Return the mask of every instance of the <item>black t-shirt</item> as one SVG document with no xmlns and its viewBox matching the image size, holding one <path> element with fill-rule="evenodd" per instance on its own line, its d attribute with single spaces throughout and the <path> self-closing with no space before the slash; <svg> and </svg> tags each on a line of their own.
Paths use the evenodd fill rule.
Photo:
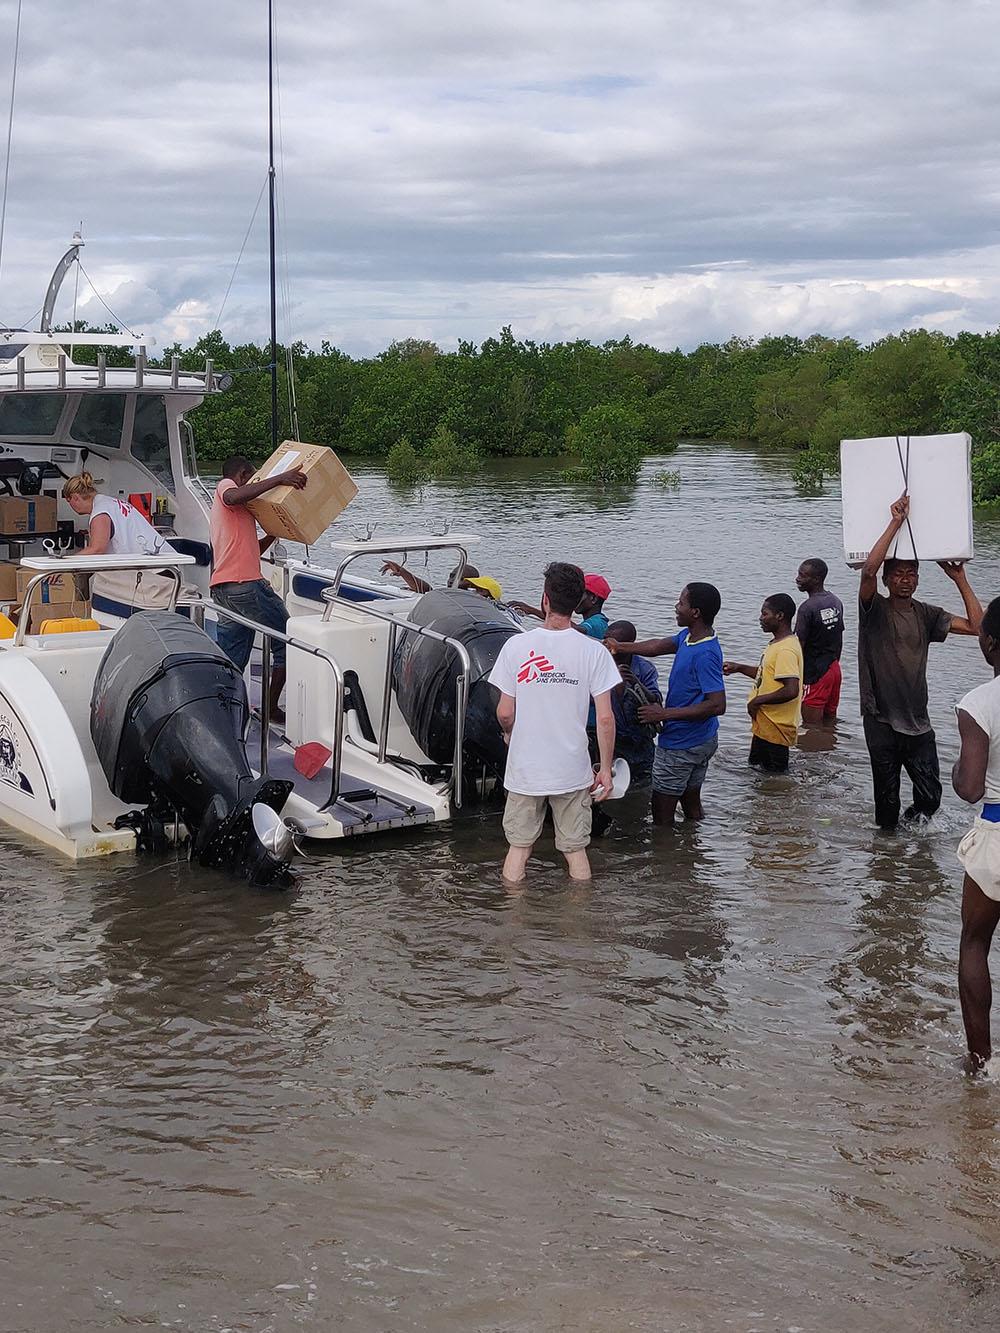
<svg viewBox="0 0 1000 1333">
<path fill-rule="evenodd" d="M 844 630 L 844 609 L 841 600 L 834 594 L 825 590 L 811 594 L 800 606 L 795 623 L 795 632 L 802 646 L 804 662 L 804 685 L 811 685 L 817 682 L 835 661 L 841 658 Z"/>
<path fill-rule="evenodd" d="M 899 609 L 893 609 L 889 599 L 877 594 L 867 606 L 861 601 L 858 649 L 861 712 L 906 735 L 920 735 L 932 730 L 927 711 L 928 697 L 926 672 L 929 643 L 945 641 L 951 626 L 951 615 L 941 608 L 914 600 Z"/>
</svg>

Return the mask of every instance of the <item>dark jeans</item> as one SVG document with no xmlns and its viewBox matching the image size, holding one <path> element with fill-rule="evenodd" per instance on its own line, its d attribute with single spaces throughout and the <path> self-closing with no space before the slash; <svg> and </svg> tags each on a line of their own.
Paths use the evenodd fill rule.
<svg viewBox="0 0 1000 1333">
<path fill-rule="evenodd" d="M 933 815 L 940 806 L 942 793 L 935 737 L 933 730 L 915 736 L 897 732 L 888 725 L 866 716 L 862 720 L 872 771 L 876 823 L 880 828 L 891 829 L 897 826 L 900 814 L 900 792 L 901 770 L 905 770 L 913 785 L 912 805 L 906 810 L 905 819 Z"/>
<path fill-rule="evenodd" d="M 216 584 L 211 589 L 212 599 L 220 605 L 262 625 L 282 632 L 286 629 L 288 614 L 283 602 L 268 582 L 262 579 L 248 582 Z M 241 624 L 220 616 L 217 640 L 220 648 L 228 655 L 241 672 L 245 670 L 251 654 L 254 640 L 254 632 Z M 286 663 L 286 644 L 279 640 L 272 640 L 272 666 L 284 668 Z"/>
<path fill-rule="evenodd" d="M 787 772 L 789 765 L 789 747 L 767 741 L 758 736 L 752 736 L 748 763 L 769 772 Z"/>
</svg>

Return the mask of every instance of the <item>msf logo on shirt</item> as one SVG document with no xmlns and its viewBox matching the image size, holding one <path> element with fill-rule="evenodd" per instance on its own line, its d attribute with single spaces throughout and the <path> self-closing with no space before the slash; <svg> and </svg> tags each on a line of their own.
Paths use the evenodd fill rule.
<svg viewBox="0 0 1000 1333">
<path fill-rule="evenodd" d="M 522 684 L 533 683 L 553 671 L 553 666 L 543 654 L 536 654 L 533 650 L 526 661 L 522 663 L 517 675 L 517 682 Z"/>
</svg>

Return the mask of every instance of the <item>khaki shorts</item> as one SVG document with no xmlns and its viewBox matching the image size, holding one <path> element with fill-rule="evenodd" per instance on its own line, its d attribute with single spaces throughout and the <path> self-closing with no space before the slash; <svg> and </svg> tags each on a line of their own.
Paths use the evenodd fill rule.
<svg viewBox="0 0 1000 1333">
<path fill-rule="evenodd" d="M 528 847 L 534 844 L 541 834 L 547 806 L 551 807 L 555 832 L 555 847 L 565 853 L 582 850 L 590 843 L 592 798 L 588 788 L 573 792 L 551 796 L 535 796 L 508 792 L 503 819 L 503 828 L 509 844 L 515 847 Z"/>
<path fill-rule="evenodd" d="M 964 870 L 988 898 L 1000 901 L 1000 824 L 977 818 L 973 826 L 960 842 L 957 853 Z"/>
</svg>

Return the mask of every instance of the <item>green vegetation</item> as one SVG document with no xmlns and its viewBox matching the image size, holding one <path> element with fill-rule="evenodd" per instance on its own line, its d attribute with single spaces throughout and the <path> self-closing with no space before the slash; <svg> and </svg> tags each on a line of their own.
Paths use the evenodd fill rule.
<svg viewBox="0 0 1000 1333">
<path fill-rule="evenodd" d="M 460 478 L 473 472 L 483 456 L 575 456 L 573 474 L 602 485 L 634 482 L 643 455 L 668 452 L 679 439 L 732 439 L 803 451 L 794 468 L 798 485 L 816 489 L 837 467 L 840 438 L 967 429 L 974 440 L 973 476 L 977 502 L 1000 502 L 1000 332 L 955 336 L 913 329 L 864 346 L 851 339 L 776 337 L 702 345 L 689 352 L 660 350 L 623 339 L 595 345 L 585 341 L 551 344 L 517 340 L 509 328 L 478 346 L 464 342 L 449 353 L 426 341 L 404 340 L 371 359 L 354 359 L 325 343 L 316 352 L 298 343 L 292 348 L 301 436 L 352 453 L 384 457 L 393 475 L 411 485 L 425 476 Z M 269 434 L 269 390 L 266 350 L 253 345 L 231 346 L 215 331 L 190 348 L 167 348 L 162 363 L 176 352 L 185 368 L 198 368 L 207 357 L 235 375 L 232 389 L 207 401 L 193 418 L 199 453 L 207 468 L 235 449 L 259 458 Z M 282 411 L 288 416 L 283 352 L 280 373 Z M 78 349 L 78 359 L 86 360 L 91 349 Z"/>
<path fill-rule="evenodd" d="M 401 486 L 414 486 L 425 478 L 425 469 L 420 460 L 408 437 L 404 435 L 400 440 L 389 449 L 386 458 L 386 473 L 390 481 Z"/>
<path fill-rule="evenodd" d="M 641 469 L 644 447 L 639 414 L 631 408 L 614 404 L 605 404 L 589 408 L 577 424 L 567 429 L 567 443 L 571 451 L 579 456 L 580 464 L 571 472 L 589 482 L 601 485 L 634 485 Z"/>
<path fill-rule="evenodd" d="M 652 484 L 669 489 L 675 489 L 680 486 L 681 480 L 681 475 L 679 471 L 675 470 L 662 470 L 653 474 L 650 480 Z"/>
</svg>

